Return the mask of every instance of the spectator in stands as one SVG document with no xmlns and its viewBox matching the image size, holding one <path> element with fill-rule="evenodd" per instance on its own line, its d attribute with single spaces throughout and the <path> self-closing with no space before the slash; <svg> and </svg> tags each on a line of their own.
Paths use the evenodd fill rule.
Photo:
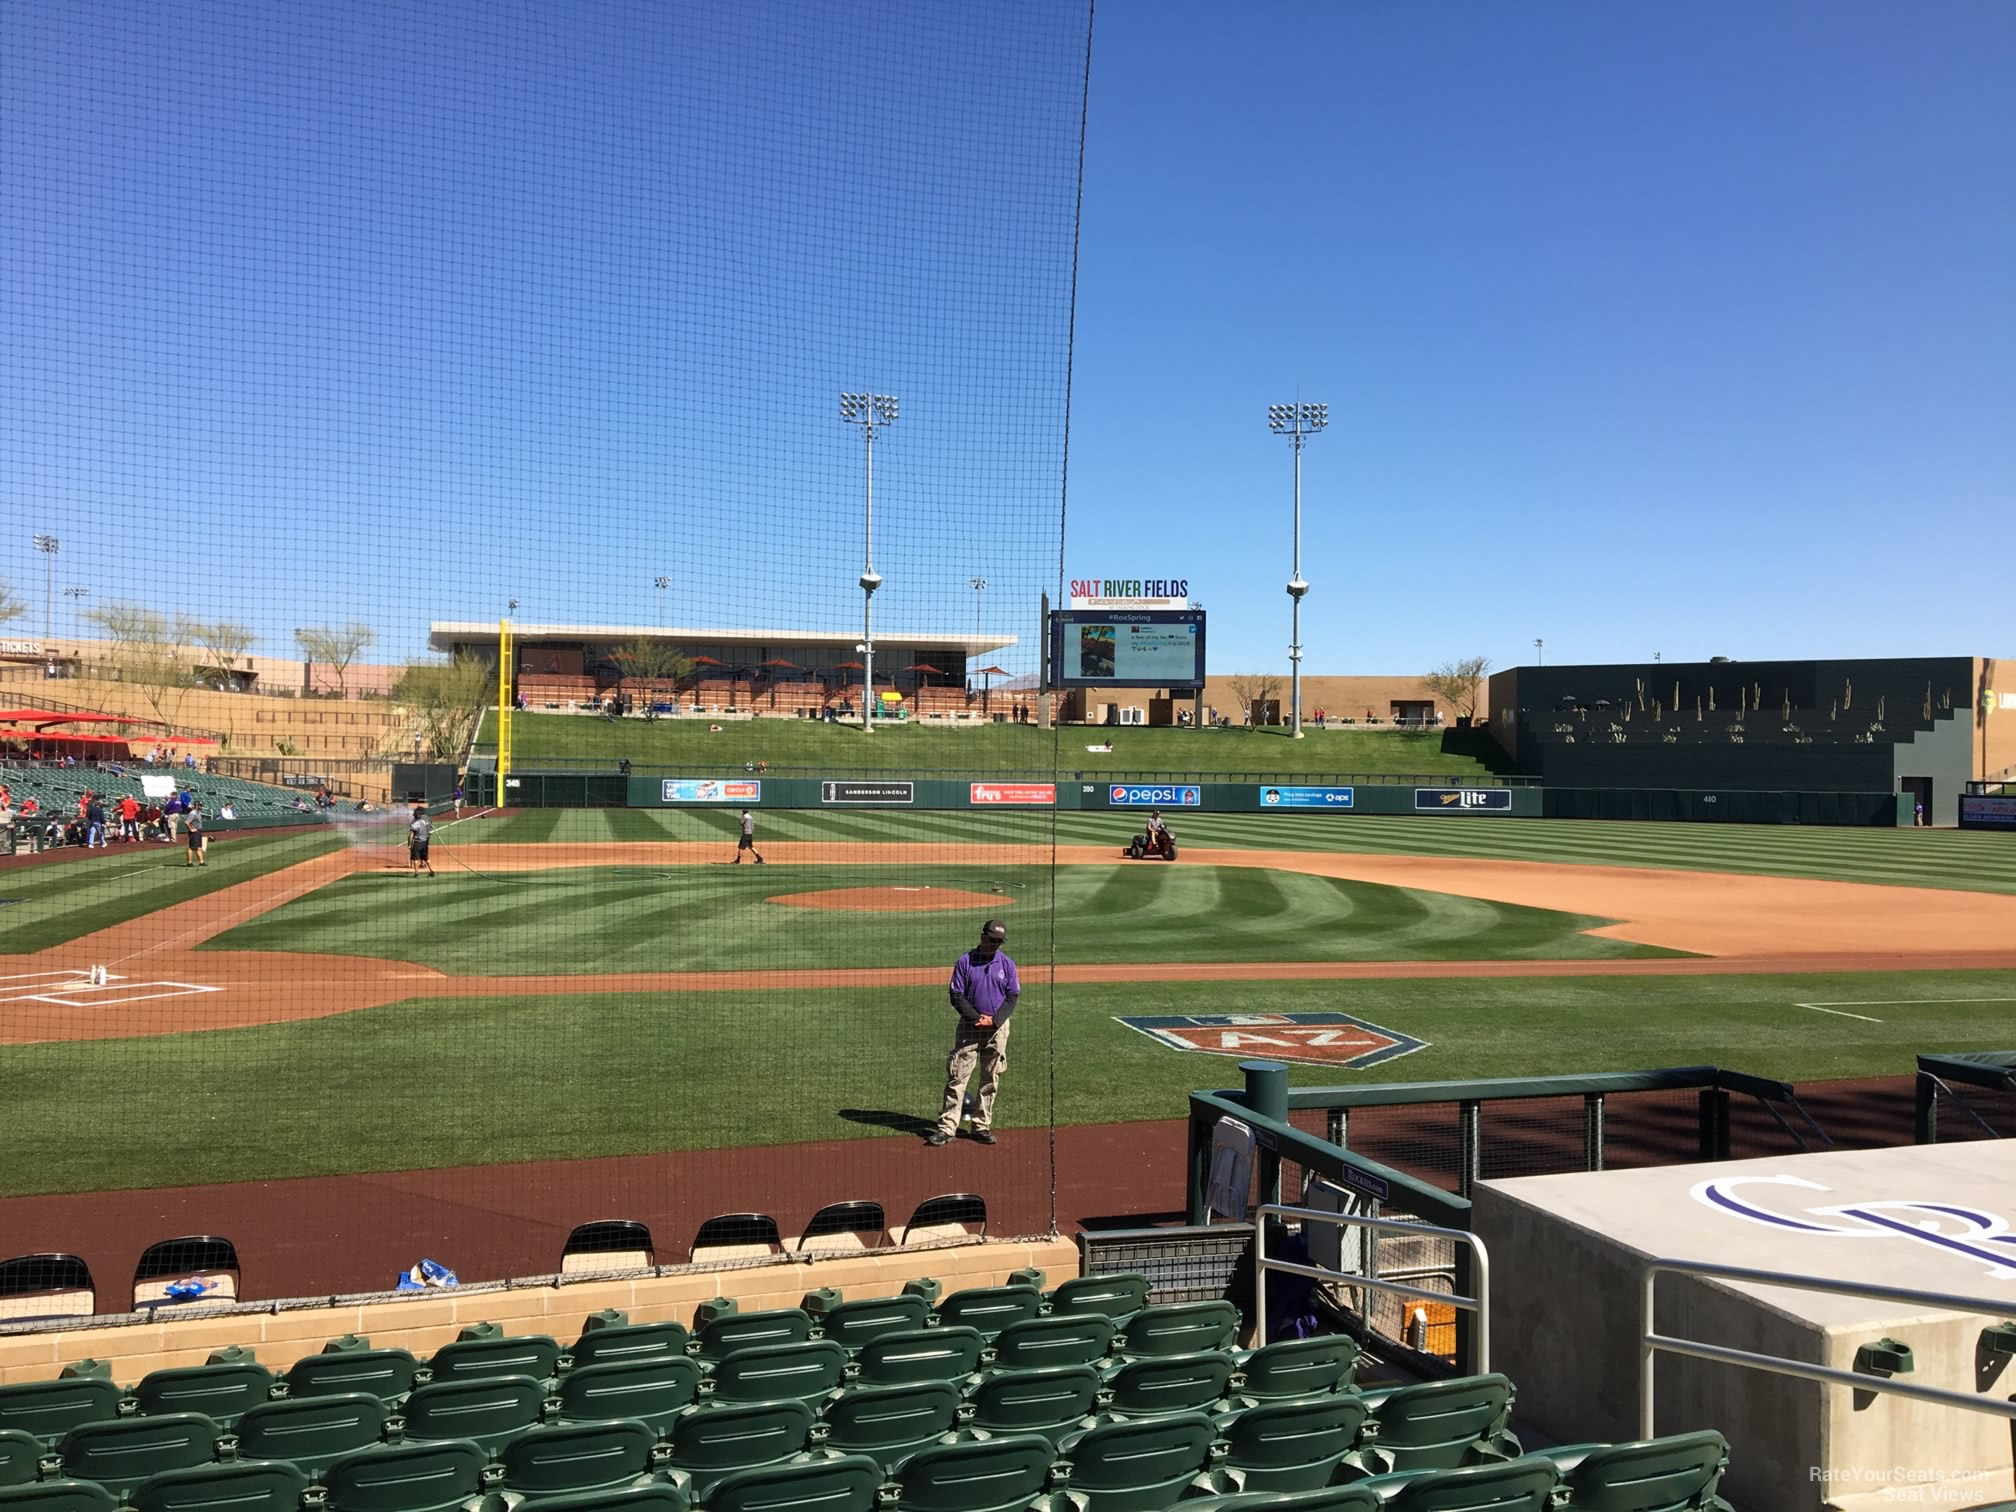
<svg viewBox="0 0 2016 1512">
<path fill-rule="evenodd" d="M 89 800 L 86 810 L 87 848 L 106 848 L 106 811 L 102 798 L 94 793 L 87 796 Z"/>
<path fill-rule="evenodd" d="M 138 840 L 140 836 L 140 800 L 128 792 L 119 801 L 119 839 L 124 840 Z"/>
<path fill-rule="evenodd" d="M 140 815 L 141 839 L 145 840 L 161 838 L 165 827 L 165 817 L 160 806 L 150 803 L 143 808 Z"/>
<path fill-rule="evenodd" d="M 954 1045 L 947 1062 L 947 1077 L 939 1121 L 925 1139 L 930 1146 L 944 1146 L 954 1137 L 960 1125 L 966 1087 L 977 1063 L 980 1077 L 970 1137 L 979 1144 L 992 1145 L 991 1119 L 1001 1077 L 1005 1069 L 1011 1016 L 1019 996 L 1019 979 L 1014 961 L 1004 952 L 1006 925 L 991 918 L 982 925 L 979 943 L 954 962 L 949 989 L 950 1003 L 959 1015 Z"/>
<path fill-rule="evenodd" d="M 9 796 L 4 788 L 0 788 L 0 854 L 11 855 L 15 853 L 17 817 Z"/>
<path fill-rule="evenodd" d="M 234 804 L 228 797 L 223 803 L 219 811 L 218 819 L 235 821 L 237 817 Z"/>
</svg>

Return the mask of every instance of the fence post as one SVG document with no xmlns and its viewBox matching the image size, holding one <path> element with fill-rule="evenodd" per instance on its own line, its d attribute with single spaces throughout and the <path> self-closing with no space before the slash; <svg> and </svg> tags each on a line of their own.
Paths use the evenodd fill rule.
<svg viewBox="0 0 2016 1512">
<path fill-rule="evenodd" d="M 1211 1148 L 1215 1119 L 1208 1119 L 1193 1111 L 1188 1122 L 1188 1132 L 1186 1196 L 1186 1223 L 1195 1226 L 1205 1223 L 1211 1155 Z"/>
<path fill-rule="evenodd" d="M 1914 1078 L 1914 1142 L 1921 1145 L 1937 1143 L 1937 1084 L 1935 1078 L 1920 1070 Z"/>
<path fill-rule="evenodd" d="M 1459 1106 L 1459 1195 L 1468 1200 L 1473 1196 L 1474 1186 L 1481 1176 L 1481 1104 L 1476 1101 L 1464 1101 Z"/>
<path fill-rule="evenodd" d="M 1600 1171 L 1604 1169 L 1605 1146 L 1605 1101 L 1602 1093 L 1589 1093 L 1584 1098 L 1584 1171 Z"/>
<path fill-rule="evenodd" d="M 1709 1087 L 1699 1091 L 1699 1153 L 1702 1160 L 1719 1160 L 1729 1158 L 1730 1140 L 1730 1100 L 1728 1094 L 1719 1088 Z"/>
<path fill-rule="evenodd" d="M 1288 1121 L 1288 1069 L 1285 1064 L 1269 1061 L 1241 1062 L 1246 1081 L 1244 1104 L 1256 1118 L 1284 1124 Z M 1277 1139 L 1272 1132 L 1255 1127 L 1255 1135 L 1260 1202 L 1279 1203 L 1281 1158 Z"/>
</svg>

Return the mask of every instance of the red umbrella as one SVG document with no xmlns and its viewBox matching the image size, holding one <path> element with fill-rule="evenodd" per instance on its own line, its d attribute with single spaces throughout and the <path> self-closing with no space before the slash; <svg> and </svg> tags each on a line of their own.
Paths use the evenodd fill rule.
<svg viewBox="0 0 2016 1512">
<path fill-rule="evenodd" d="M 991 666 L 975 669 L 974 675 L 981 675 L 985 676 L 998 675 L 1004 676 L 1008 675 L 1005 669 L 989 665 Z"/>
<path fill-rule="evenodd" d="M 908 666 L 904 670 L 908 671 L 921 672 L 939 675 L 945 675 L 944 670 L 927 663 L 919 663 Z"/>
<path fill-rule="evenodd" d="M 835 665 L 834 670 L 864 670 L 864 664 L 858 661 L 851 661 L 840 663 Z"/>
<path fill-rule="evenodd" d="M 776 658 L 762 662 L 761 667 L 772 668 L 797 669 L 800 665 L 781 658 Z"/>
<path fill-rule="evenodd" d="M 686 659 L 694 665 L 709 666 L 722 666 L 726 664 L 717 659 L 702 655 Z"/>
</svg>

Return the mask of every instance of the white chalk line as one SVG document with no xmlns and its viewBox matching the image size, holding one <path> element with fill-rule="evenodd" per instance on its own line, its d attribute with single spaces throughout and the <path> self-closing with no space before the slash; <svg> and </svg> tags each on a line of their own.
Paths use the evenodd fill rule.
<svg viewBox="0 0 2016 1512">
<path fill-rule="evenodd" d="M 1905 1006 L 1977 1003 L 2016 1003 L 2016 997 L 1982 997 L 1938 998 L 1889 1000 L 1831 1000 L 1823 1002 L 1797 1002 L 1792 1006 L 1871 1023 L 1883 1023 L 1884 1019 L 1843 1011 L 1850 1007 L 1873 1006 Z"/>
</svg>

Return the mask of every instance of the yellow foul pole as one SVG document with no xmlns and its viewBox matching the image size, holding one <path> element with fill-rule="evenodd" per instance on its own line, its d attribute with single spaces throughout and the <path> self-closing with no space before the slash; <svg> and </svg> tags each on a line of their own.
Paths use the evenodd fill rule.
<svg viewBox="0 0 2016 1512">
<path fill-rule="evenodd" d="M 506 806 L 506 779 L 511 767 L 512 753 L 512 683 L 511 670 L 513 659 L 510 621 L 504 618 L 500 623 L 498 668 L 496 789 L 494 801 L 499 808 Z"/>
</svg>

